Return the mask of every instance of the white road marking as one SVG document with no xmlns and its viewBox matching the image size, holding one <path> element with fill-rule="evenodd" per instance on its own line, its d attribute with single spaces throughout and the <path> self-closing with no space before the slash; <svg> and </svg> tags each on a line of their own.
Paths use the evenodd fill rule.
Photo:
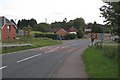
<svg viewBox="0 0 120 80">
<path fill-rule="evenodd" d="M 56 48 L 52 50 L 48 51 L 44 52 L 46 53 L 49 53 L 57 50 L 59 47 Z"/>
<path fill-rule="evenodd" d="M 1 55 L 8 55 L 16 53 L 28 51 L 38 49 L 36 48 L 32 48 L 34 49 L 29 49 L 20 51 L 12 52 L 4 54 Z M 42 49 L 51 47 L 49 46 L 45 46 L 47 47 L 41 47 Z"/>
<path fill-rule="evenodd" d="M 46 47 L 42 47 L 39 49 L 44 49 L 49 47 L 47 46 Z"/>
<path fill-rule="evenodd" d="M 44 52 L 47 53 L 48 53 L 48 51 Z"/>
<path fill-rule="evenodd" d="M 6 68 L 8 66 L 2 66 L 4 67 L 0 67 L 0 70 Z"/>
<path fill-rule="evenodd" d="M 66 48 L 71 46 L 69 45 L 65 46 L 61 47 L 62 48 Z"/>
<path fill-rule="evenodd" d="M 18 63 L 22 62 L 35 57 L 40 56 L 42 54 L 39 54 L 29 57 L 23 59 L 16 62 Z"/>
</svg>

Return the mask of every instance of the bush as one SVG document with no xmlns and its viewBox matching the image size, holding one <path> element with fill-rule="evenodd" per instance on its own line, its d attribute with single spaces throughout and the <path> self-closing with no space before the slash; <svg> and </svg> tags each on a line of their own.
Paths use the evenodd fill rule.
<svg viewBox="0 0 120 80">
<path fill-rule="evenodd" d="M 33 38 L 29 35 L 25 35 L 21 37 L 20 36 L 19 42 L 21 43 L 22 42 L 26 43 L 27 41 L 27 43 L 31 41 L 32 39 Z"/>
<path fill-rule="evenodd" d="M 80 28 L 77 33 L 77 37 L 80 38 L 84 37 L 83 36 L 83 30 Z"/>
<path fill-rule="evenodd" d="M 64 37 L 64 39 L 68 40 L 70 39 L 74 39 L 78 36 L 75 34 L 66 34 Z"/>
<path fill-rule="evenodd" d="M 50 38 L 56 40 L 57 38 L 57 34 L 47 33 L 36 33 L 34 34 L 35 38 L 41 37 L 46 38 Z"/>
<path fill-rule="evenodd" d="M 14 40 L 8 39 L 4 40 L 3 39 L 2 43 L 17 43 L 17 40 L 13 39 Z"/>
</svg>

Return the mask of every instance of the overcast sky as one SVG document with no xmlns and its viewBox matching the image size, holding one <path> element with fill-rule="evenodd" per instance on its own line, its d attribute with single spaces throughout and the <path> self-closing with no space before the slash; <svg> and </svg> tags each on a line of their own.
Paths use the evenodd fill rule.
<svg viewBox="0 0 120 80">
<path fill-rule="evenodd" d="M 103 23 L 103 18 L 99 17 L 100 15 L 100 13 L 99 8 L 104 5 L 103 1 L 101 0 L 1 0 L 0 3 L 0 16 L 5 16 L 9 19 L 13 19 L 15 20 L 16 18 L 16 21 L 20 19 L 29 19 L 33 18 L 37 20 L 38 23 L 43 22 L 45 22 L 45 18 L 46 18 L 48 23 L 54 22 L 57 21 L 61 21 L 65 18 L 67 18 L 68 21 L 77 18 L 81 17 L 84 18 L 86 23 L 97 21 L 95 22 L 99 23 Z"/>
</svg>

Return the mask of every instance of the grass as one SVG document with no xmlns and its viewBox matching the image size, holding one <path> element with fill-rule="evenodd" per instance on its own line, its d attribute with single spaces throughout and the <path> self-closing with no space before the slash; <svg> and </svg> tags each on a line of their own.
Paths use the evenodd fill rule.
<svg viewBox="0 0 120 80">
<path fill-rule="evenodd" d="M 33 38 L 29 40 L 29 38 L 27 41 L 25 40 L 21 42 L 23 44 L 28 43 L 32 45 L 30 46 L 18 47 L 16 47 L 12 48 L 14 47 L 6 48 L 7 49 L 3 48 L 2 50 L 2 54 L 8 53 L 11 52 L 19 51 L 28 49 L 41 47 L 45 46 L 56 45 L 62 43 L 60 41 L 56 40 L 54 40 L 46 38 Z M 9 44 L 9 43 L 8 42 L 8 44 Z"/>
<path fill-rule="evenodd" d="M 108 56 L 110 52 L 111 55 L 113 51 L 115 53 L 117 50 L 116 46 L 109 46 L 111 47 L 105 46 L 104 49 L 98 49 L 94 47 L 90 47 L 84 51 L 84 54 L 82 55 L 85 65 L 86 71 L 88 74 L 90 79 L 91 78 L 118 78 L 118 64 L 117 59 L 113 56 Z M 105 55 L 106 54 L 108 55 Z"/>
</svg>

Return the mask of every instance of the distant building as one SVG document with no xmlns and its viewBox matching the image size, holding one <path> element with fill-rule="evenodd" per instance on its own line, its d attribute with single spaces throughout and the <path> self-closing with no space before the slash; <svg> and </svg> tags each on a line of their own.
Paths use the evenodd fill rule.
<svg viewBox="0 0 120 80">
<path fill-rule="evenodd" d="M 61 36 L 65 36 L 66 33 L 67 35 L 67 31 L 62 28 L 55 33 Z"/>
<path fill-rule="evenodd" d="M 66 30 L 62 28 L 50 28 L 46 29 L 46 32 L 56 33 L 57 34 L 63 36 L 66 34 L 77 34 L 78 30 L 76 29 L 72 26 L 72 27 L 67 30 Z"/>
<path fill-rule="evenodd" d="M 55 33 L 61 29 L 62 28 L 48 28 L 44 31 L 48 32 Z"/>
<path fill-rule="evenodd" d="M 3 16 L 1 17 L 0 18 L 0 27 L 1 31 L 0 29 L 1 33 L 1 39 L 3 40 L 7 40 L 8 39 L 12 40 L 16 39 L 16 31 L 17 27 L 14 23 L 10 21 L 6 18 Z"/>
<path fill-rule="evenodd" d="M 72 27 L 67 30 L 68 33 L 73 34 L 77 34 L 78 30 L 76 29 L 72 26 Z"/>
</svg>

